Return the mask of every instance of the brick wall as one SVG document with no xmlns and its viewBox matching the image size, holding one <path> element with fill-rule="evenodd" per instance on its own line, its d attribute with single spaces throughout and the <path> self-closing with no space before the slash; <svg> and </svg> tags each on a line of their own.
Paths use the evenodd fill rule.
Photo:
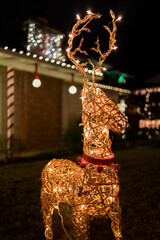
<svg viewBox="0 0 160 240">
<path fill-rule="evenodd" d="M 20 143 L 21 143 L 25 150 L 48 150 L 53 148 L 61 143 L 62 136 L 61 111 L 61 86 L 62 84 L 60 80 L 55 79 L 41 75 L 40 77 L 42 84 L 40 88 L 34 88 L 32 85 L 34 75 L 30 73 L 22 71 L 15 71 L 15 138 L 20 139 Z"/>
<path fill-rule="evenodd" d="M 70 121 L 81 118 L 81 107 L 80 92 L 83 86 L 81 85 L 77 85 L 78 90 L 76 95 L 70 95 L 68 92 L 68 88 L 70 84 L 54 78 L 42 75 L 40 77 L 42 84 L 40 88 L 35 88 L 31 85 L 34 78 L 34 74 L 25 71 L 21 71 L 15 70 L 15 117 L 14 136 L 17 141 L 18 139 L 23 151 L 32 150 L 39 150 L 43 151 L 52 150 L 56 146 L 60 145 L 62 141 L 62 133 L 67 127 Z M 6 75 L 7 67 L 0 67 L 0 137 L 4 139 L 6 138 L 6 126 L 7 124 L 6 119 L 7 111 L 6 104 L 7 106 L 6 97 Z M 118 92 L 110 91 L 106 91 L 107 95 L 114 101 L 117 103 L 119 99 Z"/>
<path fill-rule="evenodd" d="M 62 89 L 62 122 L 63 130 L 64 132 L 67 128 L 70 122 L 72 122 L 81 118 L 82 106 L 80 96 L 81 98 L 81 91 L 83 86 L 84 85 L 76 84 L 77 89 L 77 93 L 73 95 L 68 92 L 68 88 L 70 87 L 70 83 L 63 82 Z"/>
</svg>

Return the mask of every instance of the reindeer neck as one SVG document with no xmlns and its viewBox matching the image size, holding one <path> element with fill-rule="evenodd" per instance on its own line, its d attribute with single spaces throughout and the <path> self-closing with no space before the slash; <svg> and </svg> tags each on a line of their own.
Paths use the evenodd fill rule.
<svg viewBox="0 0 160 240">
<path fill-rule="evenodd" d="M 109 138 L 109 130 L 105 123 L 107 115 L 106 117 L 104 113 L 103 112 L 103 108 L 105 104 L 101 98 L 103 91 L 93 85 L 91 87 L 85 86 L 84 87 L 82 91 L 82 113 L 83 135 L 83 150 L 85 154 L 91 157 L 100 158 L 107 158 L 111 153 L 112 155 L 111 146 L 111 141 Z"/>
</svg>

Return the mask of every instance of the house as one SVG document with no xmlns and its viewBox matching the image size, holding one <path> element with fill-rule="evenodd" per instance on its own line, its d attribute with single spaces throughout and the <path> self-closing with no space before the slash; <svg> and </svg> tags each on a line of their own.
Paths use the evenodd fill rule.
<svg viewBox="0 0 160 240">
<path fill-rule="evenodd" d="M 146 80 L 146 83 L 148 87 L 159 86 L 160 86 L 160 73 L 158 74 L 157 74 L 150 78 Z"/>
<path fill-rule="evenodd" d="M 137 103 L 135 106 L 135 112 L 137 113 L 139 121 L 139 133 L 140 135 L 144 135 L 146 138 L 151 139 L 153 136 L 160 135 L 159 128 L 160 130 L 160 74 L 158 74 L 147 80 L 146 81 L 147 88 L 139 89 L 134 92 L 135 96 L 135 103 Z"/>
<path fill-rule="evenodd" d="M 7 46 L 3 48 L 0 48 L 0 137 L 1 147 L 0 152 L 6 151 L 7 133 L 7 67 L 12 67 L 14 70 L 14 140 L 17 144 L 16 149 L 17 153 L 32 152 L 32 153 L 48 151 L 61 144 L 62 144 L 63 134 L 71 120 L 80 119 L 81 115 L 81 104 L 80 95 L 83 85 L 82 78 L 79 72 L 76 70 L 74 65 L 58 61 L 52 62 L 52 60 L 45 59 L 34 55 L 36 54 L 29 54 L 22 51 L 17 52 L 15 49 L 9 50 Z M 119 104 L 120 97 L 129 95 L 130 91 L 129 90 L 100 84 L 100 87 L 106 91 L 109 97 Z M 36 89 L 32 84 L 35 72 L 35 63 L 38 64 L 38 74 L 42 85 Z M 77 93 L 73 95 L 69 94 L 68 89 L 71 84 L 71 80 L 74 75 L 74 81 L 77 88 Z M 103 77 L 103 73 L 99 72 L 96 76 L 96 81 L 101 81 Z M 87 75 L 88 79 L 91 79 L 91 74 L 88 69 Z"/>
</svg>

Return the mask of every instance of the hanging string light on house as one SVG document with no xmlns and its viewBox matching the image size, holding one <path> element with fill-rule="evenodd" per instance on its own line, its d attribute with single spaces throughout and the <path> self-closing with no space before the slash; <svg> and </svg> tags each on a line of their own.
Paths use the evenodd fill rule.
<svg viewBox="0 0 160 240">
<path fill-rule="evenodd" d="M 77 90 L 77 86 L 76 88 L 74 80 L 74 75 L 72 72 L 71 77 L 71 85 L 68 90 L 70 94 L 76 94 Z"/>
<path fill-rule="evenodd" d="M 38 66 L 36 62 L 35 67 L 35 78 L 32 82 L 32 86 L 36 88 L 39 88 L 41 85 L 42 84 L 38 74 Z"/>
<path fill-rule="evenodd" d="M 37 20 L 30 19 L 29 21 L 25 21 L 24 24 L 24 31 L 27 31 L 27 52 L 30 53 L 35 54 L 38 56 L 42 56 L 46 59 L 50 60 L 54 60 L 64 62 L 66 61 L 65 56 L 62 49 L 62 43 L 64 36 L 65 35 L 52 28 L 50 25 L 46 20 L 42 18 L 38 18 Z"/>
<path fill-rule="evenodd" d="M 153 136 L 158 135 L 159 135 L 160 123 L 160 110 L 159 112 L 160 106 L 159 95 L 160 91 L 160 87 L 159 86 L 155 87 L 157 86 L 143 89 L 136 90 L 134 93 L 136 95 L 136 99 L 138 99 L 138 106 L 136 109 L 136 111 L 139 116 L 139 129 L 143 130 L 139 133 L 142 134 L 144 133 L 148 139 L 151 139 Z"/>
</svg>

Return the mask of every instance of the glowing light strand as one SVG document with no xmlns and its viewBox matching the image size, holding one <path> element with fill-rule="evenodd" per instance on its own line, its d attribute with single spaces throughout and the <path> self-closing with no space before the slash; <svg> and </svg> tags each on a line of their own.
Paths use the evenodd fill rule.
<svg viewBox="0 0 160 240">
<path fill-rule="evenodd" d="M 62 221 L 62 227 L 64 228 L 63 218 L 59 210 L 59 203 L 63 202 L 70 205 L 73 209 L 72 220 L 75 232 L 75 236 L 76 240 L 89 239 L 88 233 L 89 227 L 89 221 L 95 217 L 105 216 L 111 219 L 111 227 L 116 239 L 117 240 L 122 239 L 120 222 L 121 216 L 121 210 L 119 204 L 119 181 L 115 164 L 114 166 L 112 159 L 114 155 L 111 150 L 111 142 L 109 138 L 109 128 L 115 132 L 122 132 L 127 126 L 127 120 L 125 117 L 112 101 L 108 98 L 102 90 L 96 87 L 94 83 L 94 70 L 92 77 L 93 83 L 90 88 L 87 84 L 88 81 L 85 72 L 83 68 L 89 63 L 96 69 L 96 66 L 90 62 L 81 63 L 77 62 L 75 58 L 77 51 L 87 54 L 87 52 L 81 49 L 83 41 L 83 38 L 81 38 L 79 45 L 73 52 L 72 50 L 73 38 L 79 35 L 83 30 L 90 32 L 90 29 L 86 28 L 87 24 L 93 19 L 98 18 L 102 15 L 89 12 L 85 18 L 81 19 L 78 17 L 77 22 L 73 27 L 72 32 L 69 37 L 67 53 L 71 61 L 76 65 L 77 69 L 82 75 L 84 82 L 84 87 L 82 91 L 82 115 L 83 135 L 84 139 L 83 144 L 83 148 L 84 156 L 88 156 L 88 159 L 93 159 L 95 163 L 94 164 L 83 158 L 78 158 L 80 166 L 68 160 L 58 159 L 54 159 L 46 165 L 42 172 L 42 179 L 41 198 L 43 218 L 45 227 L 45 237 L 48 240 L 53 238 L 52 225 L 52 216 L 54 209 L 57 209 Z M 99 68 L 114 47 L 116 32 L 116 19 L 114 13 L 110 10 L 113 26 L 113 30 L 108 29 L 110 36 L 109 50 L 105 54 L 101 54 L 100 48 L 98 41 L 97 42 L 97 50 L 100 54 L 99 61 L 97 65 Z M 96 161 L 101 161 L 103 164 L 97 167 Z M 104 164 L 105 160 L 107 163 L 109 159 L 110 164 Z M 80 24 L 85 24 L 81 27 L 80 29 Z"/>
<path fill-rule="evenodd" d="M 106 53 L 102 53 L 100 50 L 99 38 L 97 36 L 97 40 L 96 42 L 97 48 L 92 48 L 92 50 L 93 50 L 100 54 L 99 60 L 96 66 L 90 60 L 83 63 L 78 63 L 75 58 L 75 54 L 78 52 L 85 53 L 83 54 L 88 55 L 86 51 L 82 51 L 81 49 L 83 41 L 83 36 L 81 39 L 78 47 L 73 51 L 72 52 L 73 42 L 74 38 L 80 35 L 82 31 L 86 31 L 90 33 L 90 29 L 86 27 L 89 23 L 91 20 L 100 18 L 102 16 L 98 13 L 96 14 L 89 11 L 89 14 L 87 15 L 82 19 L 78 17 L 77 23 L 73 26 L 71 34 L 69 36 L 67 52 L 67 54 L 70 59 L 75 65 L 78 71 L 81 73 L 84 80 L 84 85 L 87 85 L 87 79 L 84 68 L 86 65 L 91 64 L 91 65 L 94 69 L 92 76 L 92 81 L 95 82 L 94 75 L 95 77 L 96 69 L 100 68 L 102 64 L 111 52 L 111 51 L 116 49 L 117 47 L 115 46 L 116 40 L 116 33 L 117 29 L 116 24 L 117 18 L 116 20 L 115 15 L 112 10 L 110 10 L 110 14 L 112 18 L 112 26 L 113 26 L 112 30 L 107 26 L 104 25 L 104 28 L 108 31 L 109 35 L 109 48 Z"/>
</svg>

